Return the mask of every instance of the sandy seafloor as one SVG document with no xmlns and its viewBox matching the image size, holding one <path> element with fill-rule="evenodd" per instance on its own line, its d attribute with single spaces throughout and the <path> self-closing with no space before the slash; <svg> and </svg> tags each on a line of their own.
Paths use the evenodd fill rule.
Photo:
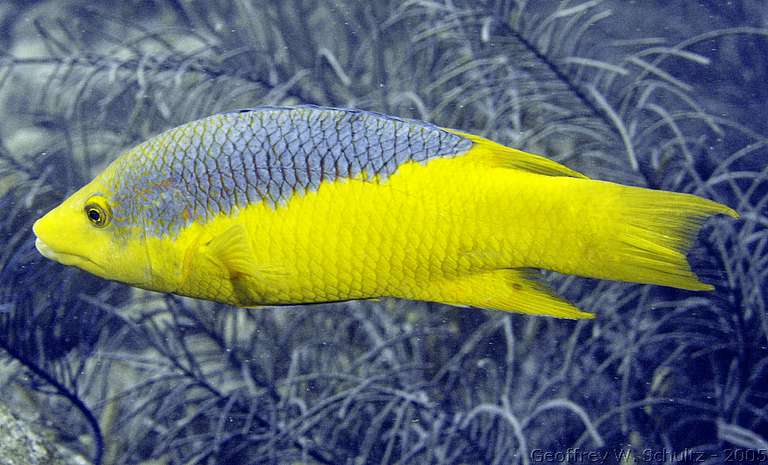
<svg viewBox="0 0 768 465">
<path fill-rule="evenodd" d="M 762 0 L 726 1 L 363 1 L 130 1 L 108 6 L 83 0 L 5 1 L 0 9 L 0 403 L 63 453 L 97 464 L 456 464 L 608 463 L 689 464 L 756 463 L 768 459 L 768 199 L 768 85 L 768 10 Z M 257 105 L 303 103 L 359 108 L 430 121 L 546 155 L 594 178 L 701 195 L 728 204 L 740 212 L 742 219 L 714 218 L 706 224 L 689 256 L 697 273 L 716 290 L 703 292 L 547 275 L 557 292 L 598 317 L 578 322 L 395 300 L 245 310 L 133 289 L 45 260 L 35 251 L 31 224 L 131 146 L 164 129 L 220 111 Z"/>
</svg>

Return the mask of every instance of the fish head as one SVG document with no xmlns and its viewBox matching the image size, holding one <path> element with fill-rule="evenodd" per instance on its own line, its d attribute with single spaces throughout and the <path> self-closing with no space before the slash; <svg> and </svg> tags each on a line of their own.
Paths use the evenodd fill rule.
<svg viewBox="0 0 768 465">
<path fill-rule="evenodd" d="M 146 288 L 156 288 L 143 230 L 136 222 L 127 220 L 125 213 L 125 205 L 121 205 L 115 194 L 116 190 L 114 167 L 110 167 L 102 174 L 73 194 L 34 223 L 33 230 L 36 237 L 35 247 L 45 257 L 65 265 L 73 266 L 104 278 Z"/>
</svg>

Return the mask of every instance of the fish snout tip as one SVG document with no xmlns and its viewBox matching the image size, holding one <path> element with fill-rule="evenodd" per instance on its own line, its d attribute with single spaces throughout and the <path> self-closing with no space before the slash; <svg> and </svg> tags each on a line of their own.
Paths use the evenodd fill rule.
<svg viewBox="0 0 768 465">
<path fill-rule="evenodd" d="M 39 238 L 40 234 L 39 231 L 40 225 L 39 227 L 42 218 L 39 218 L 34 222 L 32 227 L 33 233 L 36 237 L 37 238 Z"/>
<path fill-rule="evenodd" d="M 40 218 L 35 221 L 32 227 L 33 233 L 35 236 L 35 247 L 41 255 L 43 255 L 45 258 L 52 259 L 54 252 L 41 236 L 43 236 L 45 228 L 44 223 L 45 216 Z"/>
</svg>

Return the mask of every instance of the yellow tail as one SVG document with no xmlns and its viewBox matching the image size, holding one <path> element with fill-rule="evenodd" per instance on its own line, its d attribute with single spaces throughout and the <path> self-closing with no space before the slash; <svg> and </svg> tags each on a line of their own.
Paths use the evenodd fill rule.
<svg viewBox="0 0 768 465">
<path fill-rule="evenodd" d="M 711 290 L 712 286 L 700 282 L 689 266 L 686 255 L 703 223 L 709 216 L 722 213 L 738 219 L 738 213 L 725 205 L 690 194 L 647 189 L 588 179 L 584 175 L 543 157 L 507 147 L 477 136 L 461 133 L 476 143 L 475 157 L 487 161 L 490 165 L 505 167 L 513 171 L 537 174 L 540 181 L 533 182 L 537 194 L 527 200 L 544 207 L 538 210 L 548 212 L 551 218 L 534 218 L 558 226 L 542 232 L 547 237 L 541 246 L 552 253 L 540 255 L 541 263 L 528 265 L 562 272 L 604 279 L 662 285 L 692 290 Z M 513 182 L 517 190 L 523 182 L 516 178 Z"/>
<path fill-rule="evenodd" d="M 691 270 L 686 254 L 705 220 L 716 213 L 738 218 L 737 212 L 727 206 L 694 195 L 626 186 L 608 182 L 592 180 L 577 172 L 546 158 L 503 146 L 478 136 L 459 133 L 476 143 L 468 157 L 485 166 L 509 171 L 491 171 L 483 178 L 489 183 L 495 173 L 503 179 L 502 195 L 494 199 L 491 216 L 500 221 L 495 226 L 503 236 L 496 242 L 507 244 L 508 262 L 503 264 L 504 252 L 490 252 L 486 271 L 434 282 L 410 297 L 454 304 L 567 318 L 588 318 L 593 317 L 553 294 L 528 268 L 538 268 L 594 278 L 668 286 L 691 290 L 712 290 L 712 286 L 701 282 Z M 515 202 L 505 209 L 504 198 Z"/>
<path fill-rule="evenodd" d="M 691 270 L 686 255 L 703 223 L 711 215 L 724 214 L 737 218 L 739 214 L 726 206 L 694 195 L 624 186 L 607 182 L 573 178 L 562 178 L 545 188 L 547 192 L 559 192 L 561 197 L 552 200 L 560 204 L 548 210 L 559 219 L 550 218 L 551 223 L 561 225 L 548 234 L 542 231 L 543 238 L 540 245 L 548 250 L 539 254 L 540 260 L 529 266 L 594 278 L 668 286 L 691 290 L 711 290 L 713 286 L 701 282 Z M 545 284 L 526 268 L 517 268 L 509 267 L 433 283 L 414 298 L 453 304 L 575 319 L 594 317 L 552 293 Z"/>
<path fill-rule="evenodd" d="M 613 218 L 613 227 L 606 230 L 605 250 L 609 252 L 609 259 L 583 274 L 605 279 L 661 285 L 691 290 L 712 290 L 712 286 L 701 282 L 691 270 L 686 255 L 703 223 L 709 217 L 716 214 L 724 214 L 738 219 L 737 212 L 722 204 L 690 194 L 663 191 L 601 183 L 606 190 L 616 189 L 615 211 L 604 212 L 606 217 Z"/>
</svg>

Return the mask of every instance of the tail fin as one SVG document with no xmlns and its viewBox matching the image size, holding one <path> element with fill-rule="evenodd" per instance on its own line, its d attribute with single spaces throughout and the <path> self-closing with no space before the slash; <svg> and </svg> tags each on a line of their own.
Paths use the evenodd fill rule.
<svg viewBox="0 0 768 465">
<path fill-rule="evenodd" d="M 607 279 L 662 285 L 691 290 L 712 290 L 713 286 L 701 282 L 691 270 L 686 255 L 703 223 L 709 217 L 716 214 L 724 214 L 738 219 L 738 213 L 727 206 L 694 195 L 632 187 L 621 186 L 619 208 L 617 219 L 621 223 L 609 246 L 613 253 L 611 262 L 602 272 Z"/>
</svg>

